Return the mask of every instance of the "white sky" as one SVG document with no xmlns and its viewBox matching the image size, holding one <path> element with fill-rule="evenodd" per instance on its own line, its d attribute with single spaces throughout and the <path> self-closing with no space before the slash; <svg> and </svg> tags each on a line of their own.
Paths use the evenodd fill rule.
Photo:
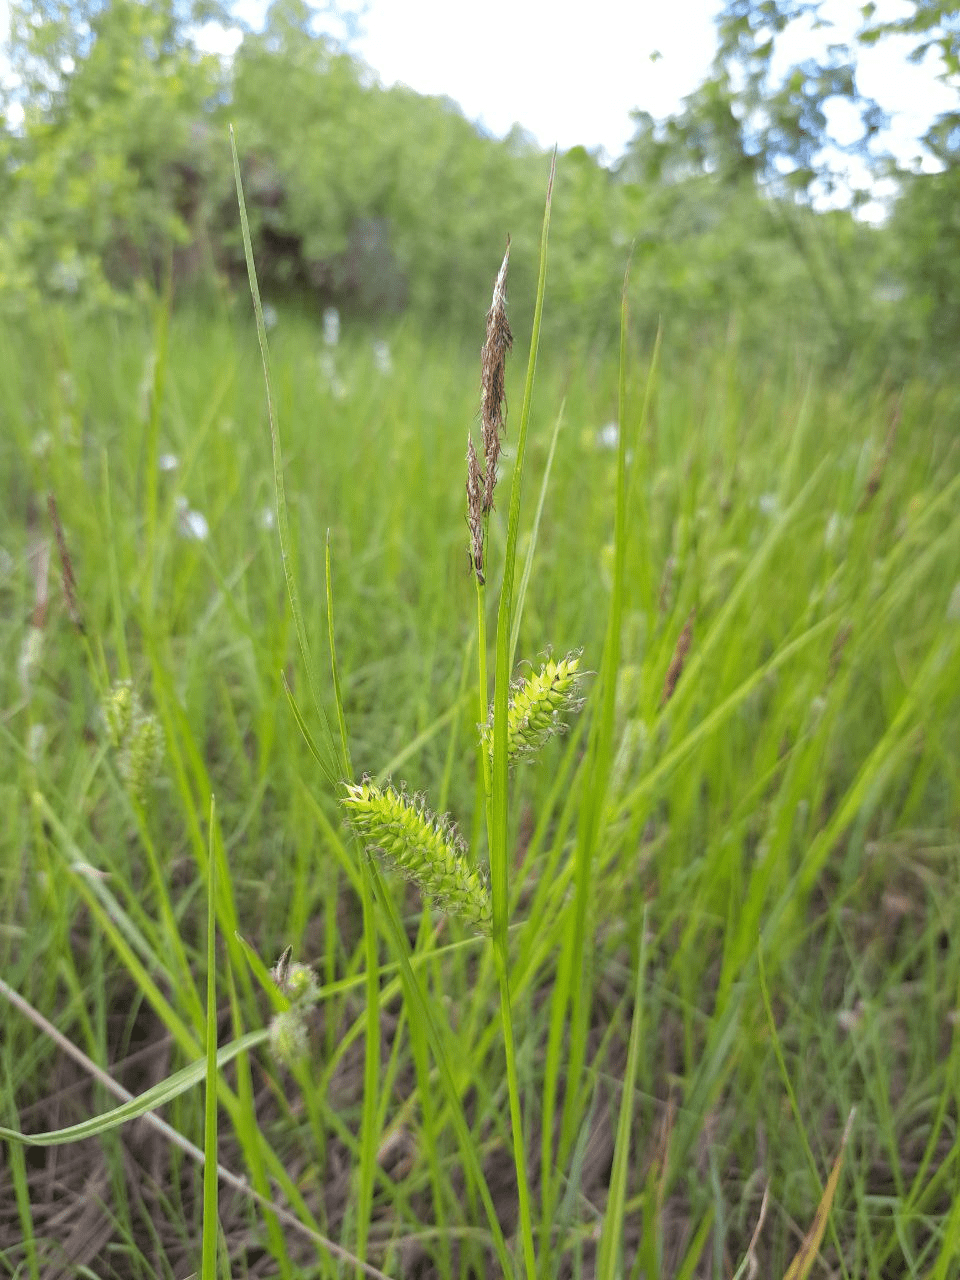
<svg viewBox="0 0 960 1280">
<path fill-rule="evenodd" d="M 629 111 L 636 106 L 658 117 L 671 113 L 706 76 L 715 48 L 714 18 L 721 0 L 594 0 L 576 10 L 557 0 L 488 0 L 468 4 L 460 0 L 367 0 L 362 20 L 364 32 L 355 49 L 387 85 L 401 80 L 419 93 L 448 95 L 460 104 L 465 114 L 499 136 L 519 122 L 544 146 L 603 148 L 611 159 L 621 154 L 632 133 Z M 859 88 L 894 114 L 886 142 L 904 163 L 920 153 L 917 140 L 936 114 L 957 105 L 957 97 L 938 82 L 936 65 L 913 66 L 905 58 L 911 42 L 888 39 L 859 54 Z M 829 0 L 825 14 L 835 22 L 835 29 L 814 33 L 794 30 L 788 45 L 778 44 L 785 64 L 822 51 L 828 41 L 849 37 L 858 28 L 860 0 Z M 237 0 L 235 10 L 259 26 L 267 0 Z M 234 48 L 238 34 L 210 30 L 205 42 L 226 52 Z M 880 0 L 878 15 L 889 18 L 911 10 L 904 0 Z M 0 37 L 6 34 L 7 0 L 0 0 Z M 830 114 L 840 133 L 844 124 L 844 103 Z"/>
<path fill-rule="evenodd" d="M 667 114 L 704 79 L 715 50 L 714 15 L 717 0 L 672 0 L 670 4 L 632 3 L 626 0 L 593 0 L 584 8 L 532 0 L 487 0 L 473 5 L 443 0 L 373 0 L 363 20 L 367 31 L 358 50 L 387 84 L 399 79 L 420 92 L 449 95 L 460 103 L 466 115 L 500 135 L 518 121 L 544 145 L 604 147 L 612 158 L 620 154 L 633 133 L 628 112 L 639 105 L 657 117 Z"/>
<path fill-rule="evenodd" d="M 562 0 L 485 0 L 479 5 L 458 0 L 364 0 L 363 34 L 355 49 L 387 85 L 401 81 L 420 93 L 446 95 L 458 102 L 467 116 L 501 137 L 516 121 L 526 128 L 544 147 L 583 145 L 618 157 L 632 135 L 631 108 L 641 108 L 660 118 L 674 111 L 707 75 L 716 45 L 714 18 L 722 0 L 671 0 L 667 3 L 638 0 L 590 0 L 588 21 L 583 10 L 565 10 Z M 858 86 L 865 95 L 876 97 L 893 116 L 887 142 L 902 162 L 920 152 L 916 142 L 937 114 L 957 105 L 956 96 L 937 80 L 937 65 L 914 66 L 906 60 L 912 41 L 886 38 L 873 48 L 858 50 Z M 835 25 L 818 33 L 791 27 L 789 42 L 778 41 L 778 54 L 784 66 L 808 56 L 821 56 L 828 41 L 851 39 L 859 25 L 861 0 L 828 0 L 822 13 Z M 906 0 L 878 0 L 877 19 L 891 20 L 912 10 Z M 267 0 L 237 0 L 236 10 L 258 26 Z M 841 134 L 844 103 L 833 114 Z"/>
</svg>

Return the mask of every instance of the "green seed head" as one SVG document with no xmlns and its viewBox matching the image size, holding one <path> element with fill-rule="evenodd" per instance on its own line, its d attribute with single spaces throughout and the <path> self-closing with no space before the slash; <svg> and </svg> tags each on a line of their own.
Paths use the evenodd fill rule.
<svg viewBox="0 0 960 1280">
<path fill-rule="evenodd" d="M 269 1034 L 270 1050 L 277 1061 L 286 1066 L 293 1066 L 306 1057 L 308 1048 L 308 1036 L 306 1022 L 300 1007 L 276 1014 L 270 1023 Z"/>
<path fill-rule="evenodd" d="M 368 850 L 414 883 L 445 911 L 452 912 L 485 932 L 490 929 L 491 913 L 489 889 L 485 875 L 469 863 L 465 844 L 457 834 L 449 817 L 439 817 L 428 810 L 422 800 L 388 786 L 384 787 L 365 781 L 348 785 L 342 801 L 351 823 Z"/>
<path fill-rule="evenodd" d="M 140 714 L 139 701 L 129 682 L 119 682 L 113 685 L 102 704 L 102 713 L 110 742 L 115 750 L 120 750 L 129 732 L 135 715 Z"/>
<path fill-rule="evenodd" d="M 301 963 L 294 963 L 289 965 L 285 978 L 281 985 L 281 989 L 287 996 L 292 1004 L 313 1004 L 319 992 L 318 980 L 313 970 L 308 966 Z"/>
<path fill-rule="evenodd" d="M 164 738 L 159 722 L 154 715 L 144 715 L 135 720 L 120 755 L 119 764 L 120 772 L 135 796 L 142 802 L 158 774 L 164 751 Z"/>
<path fill-rule="evenodd" d="M 118 771 L 133 795 L 142 802 L 159 771 L 165 748 L 164 736 L 157 717 L 144 711 L 139 695 L 128 681 L 114 683 L 102 704 L 102 714 L 109 741 L 118 755 Z"/>
<path fill-rule="evenodd" d="M 513 685 L 508 705 L 507 738 L 509 763 L 531 757 L 553 736 L 566 730 L 564 716 L 578 711 L 584 702 L 581 693 L 583 674 L 580 670 L 580 654 L 569 654 L 559 661 L 547 660 L 538 671 Z M 493 713 L 492 709 L 487 723 L 481 727 L 482 740 L 492 759 L 493 749 Z"/>
</svg>

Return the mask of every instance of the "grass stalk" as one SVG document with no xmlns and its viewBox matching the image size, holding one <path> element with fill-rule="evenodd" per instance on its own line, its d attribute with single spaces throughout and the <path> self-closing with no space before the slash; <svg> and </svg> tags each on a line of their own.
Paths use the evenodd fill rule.
<svg viewBox="0 0 960 1280">
<path fill-rule="evenodd" d="M 618 387 L 618 425 L 613 578 L 602 664 L 596 697 L 600 699 L 600 709 L 591 724 L 573 864 L 574 894 L 567 912 L 572 918 L 564 937 L 557 978 L 552 994 L 541 1113 L 546 1117 L 555 1115 L 563 1039 L 570 1007 L 569 1042 L 565 1065 L 566 1091 L 562 1108 L 557 1160 L 561 1168 L 571 1152 L 575 1136 L 575 1122 L 585 1056 L 589 1000 L 584 996 L 592 984 L 585 946 L 592 885 L 591 862 L 595 851 L 610 771 L 625 578 L 627 469 L 626 464 L 627 283 L 622 290 Z M 554 1179 L 546 1173 L 553 1163 L 552 1125 L 544 1124 L 542 1140 L 542 1242 L 548 1247 L 548 1233 L 555 1206 Z"/>
<path fill-rule="evenodd" d="M 493 918 L 492 936 L 503 1029 L 524 1265 L 529 1280 L 536 1276 L 536 1257 L 533 1234 L 533 1223 L 511 1008 L 507 938 L 508 916 L 508 754 L 507 731 L 514 584 L 524 461 L 537 360 L 545 290 L 549 231 L 556 158 L 554 153 L 549 177 L 541 237 L 537 292 L 521 416 L 518 431 L 498 613 L 493 728 L 493 756 L 489 792 L 489 843 Z"/>
<path fill-rule="evenodd" d="M 380 1058 L 379 980 L 377 931 L 370 879 L 365 860 L 362 861 L 360 878 L 366 981 L 366 1007 L 363 1111 L 361 1125 L 357 1213 L 357 1255 L 365 1258 L 372 1205 L 379 1132 L 378 1113 Z M 329 656 L 340 740 L 341 782 L 352 782 L 353 775 L 336 650 L 330 535 L 328 530 L 325 554 L 325 574 Z"/>
<path fill-rule="evenodd" d="M 201 1280 L 216 1280 L 219 1236 L 218 1191 L 218 1166 L 217 1047 L 216 910 L 217 874 L 214 841 L 215 798 L 211 795 L 207 889 L 208 893 L 206 959 L 207 963 L 206 1056 L 203 1192 L 203 1211 Z"/>
<path fill-rule="evenodd" d="M 312 660 L 296 583 L 286 502 L 281 445 L 275 410 L 270 369 L 269 351 L 243 191 L 235 137 L 231 125 L 230 133 L 235 179 L 248 277 L 253 300 L 265 385 L 268 417 L 271 435 L 278 531 L 286 589 L 295 625 L 296 633 L 314 704 L 320 720 L 325 754 L 320 757 L 321 765 L 330 783 L 335 786 L 338 781 L 336 762 L 337 754 L 327 715 L 320 696 L 319 687 Z"/>
</svg>

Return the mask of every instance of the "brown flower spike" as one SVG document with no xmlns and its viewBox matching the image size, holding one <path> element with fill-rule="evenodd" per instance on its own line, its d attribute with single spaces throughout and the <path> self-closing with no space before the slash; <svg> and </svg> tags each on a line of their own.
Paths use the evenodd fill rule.
<svg viewBox="0 0 960 1280">
<path fill-rule="evenodd" d="M 668 703 L 674 692 L 683 670 L 684 664 L 690 648 L 692 639 L 692 631 L 696 610 L 690 612 L 683 629 L 677 641 L 665 681 L 659 705 L 661 709 Z"/>
<path fill-rule="evenodd" d="M 466 493 L 468 498 L 468 523 L 471 538 L 470 559 L 480 585 L 484 585 L 483 554 L 485 523 L 493 506 L 493 495 L 497 479 L 497 465 L 501 449 L 500 440 L 505 428 L 505 361 L 507 352 L 512 348 L 513 336 L 506 315 L 506 281 L 511 243 L 508 236 L 504 257 L 495 283 L 491 305 L 487 318 L 485 339 L 481 354 L 481 394 L 480 409 L 484 466 L 482 473 L 472 438 L 468 432 Z"/>
<path fill-rule="evenodd" d="M 508 236 L 504 257 L 495 283 L 491 305 L 487 317 L 486 336 L 481 355 L 481 411 L 482 433 L 485 466 L 483 506 L 484 514 L 488 514 L 493 505 L 493 492 L 496 482 L 496 469 L 500 451 L 500 437 L 505 428 L 505 358 L 513 343 L 513 337 L 506 315 L 506 281 L 511 243 Z"/>
<path fill-rule="evenodd" d="M 471 562 L 480 585 L 484 585 L 485 581 L 483 569 L 483 479 L 472 437 L 468 432 L 466 489 L 468 501 L 468 523 L 471 540 L 470 554 Z"/>
</svg>

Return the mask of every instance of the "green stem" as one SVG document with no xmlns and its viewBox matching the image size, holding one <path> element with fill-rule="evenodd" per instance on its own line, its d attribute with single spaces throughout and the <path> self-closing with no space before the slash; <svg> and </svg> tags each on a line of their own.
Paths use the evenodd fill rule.
<svg viewBox="0 0 960 1280">
<path fill-rule="evenodd" d="M 536 1268 L 529 1189 L 526 1168 L 526 1154 L 524 1140 L 508 975 L 508 961 L 505 933 L 494 937 L 494 958 L 498 979 L 511 1120 L 511 1128 L 518 1187 L 519 1217 L 521 1225 L 525 1268 L 529 1280 L 535 1280 Z M 488 715 L 488 688 L 486 642 L 485 586 L 477 578 L 479 673 L 479 698 L 480 724 L 485 723 Z M 485 742 L 481 739 L 480 748 L 488 837 L 488 842 L 492 842 L 492 780 L 489 753 Z"/>
<path fill-rule="evenodd" d="M 518 1187 L 518 1201 L 525 1269 L 528 1280 L 536 1280 L 536 1266 L 529 1186 L 527 1177 L 526 1158 L 513 1027 L 508 972 L 508 961 L 505 940 L 494 938 L 494 954 L 499 986 L 511 1121 L 511 1127 Z"/>
<path fill-rule="evenodd" d="M 478 725 L 482 726 L 487 721 L 489 705 L 487 663 L 486 628 L 485 586 L 476 578 L 479 676 L 478 704 L 479 708 Z M 488 839 L 491 815 L 490 810 L 492 792 L 492 781 L 489 755 L 486 744 L 481 736 L 479 749 L 483 781 L 488 831 Z M 484 547 L 486 544 L 486 529 L 484 529 Z"/>
</svg>

